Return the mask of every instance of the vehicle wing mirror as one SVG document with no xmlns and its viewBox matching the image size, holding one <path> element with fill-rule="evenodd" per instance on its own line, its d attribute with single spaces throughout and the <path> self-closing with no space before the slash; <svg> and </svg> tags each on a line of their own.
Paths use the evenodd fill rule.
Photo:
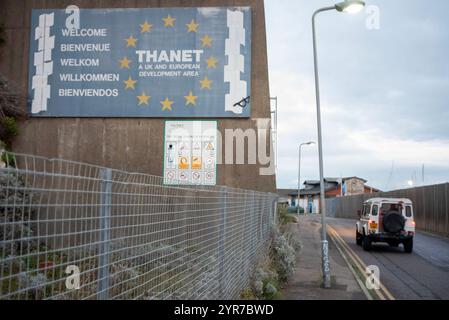
<svg viewBox="0 0 449 320">
<path fill-rule="evenodd" d="M 359 218 L 362 216 L 362 212 L 359 208 L 359 210 L 357 210 L 357 214 Z"/>
</svg>

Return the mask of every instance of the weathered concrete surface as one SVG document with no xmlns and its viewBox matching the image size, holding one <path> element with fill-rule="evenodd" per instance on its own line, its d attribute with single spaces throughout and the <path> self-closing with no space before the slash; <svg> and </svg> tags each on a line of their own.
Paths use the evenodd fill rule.
<svg viewBox="0 0 449 320">
<path fill-rule="evenodd" d="M 163 163 L 163 136 L 164 124 L 163 119 L 157 119 L 67 118 L 31 118 L 20 123 L 21 134 L 13 144 L 14 151 L 24 153 L 61 158 L 110 167 L 123 170 L 139 172 L 161 176 Z M 256 128 L 256 118 L 270 118 L 270 110 L 264 9 L 263 0 L 147 0 L 99 0 L 93 1 L 67 0 L 2 0 L 0 4 L 1 20 L 5 25 L 6 45 L 0 49 L 0 73 L 4 75 L 26 95 L 27 91 L 29 34 L 31 8 L 64 8 L 72 3 L 82 8 L 172 7 L 233 6 L 252 6 L 252 64 L 251 87 L 252 112 L 251 119 L 219 119 L 219 128 L 224 138 L 224 129 Z M 218 165 L 217 184 L 270 192 L 275 192 L 275 176 L 263 176 L 259 175 L 260 164 L 253 165 Z M 270 150 L 271 141 L 267 140 L 265 149 Z M 25 97 L 22 104 L 26 110 Z"/>
<path fill-rule="evenodd" d="M 299 233 L 299 238 L 302 244 L 302 247 L 297 259 L 297 266 L 294 275 L 282 293 L 283 299 L 292 300 L 367 300 L 344 259 L 341 257 L 331 240 L 329 243 L 329 254 L 332 279 L 332 289 L 326 289 L 322 288 L 321 253 L 321 238 L 319 216 L 301 216 L 298 223 Z"/>
</svg>

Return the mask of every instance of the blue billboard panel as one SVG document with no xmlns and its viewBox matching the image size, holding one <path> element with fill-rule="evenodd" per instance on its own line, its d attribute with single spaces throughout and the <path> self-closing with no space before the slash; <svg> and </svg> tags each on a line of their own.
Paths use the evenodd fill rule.
<svg viewBox="0 0 449 320">
<path fill-rule="evenodd" d="M 32 10 L 29 68 L 29 114 L 34 117 L 202 117 L 208 118 L 221 117 L 249 117 L 251 110 L 250 84 L 251 70 L 251 12 L 249 7 L 218 7 L 212 8 L 80 9 L 77 17 L 70 11 L 56 9 Z M 79 18 L 79 24 L 73 23 Z"/>
</svg>

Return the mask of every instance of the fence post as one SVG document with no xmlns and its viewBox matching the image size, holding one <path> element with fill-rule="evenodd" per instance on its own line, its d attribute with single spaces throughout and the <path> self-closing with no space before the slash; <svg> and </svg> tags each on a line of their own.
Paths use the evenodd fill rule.
<svg viewBox="0 0 449 320">
<path fill-rule="evenodd" d="M 269 247 L 269 244 L 271 240 L 271 236 L 272 228 L 277 226 L 278 216 L 278 203 L 279 205 L 278 199 L 277 197 L 273 197 L 272 203 L 271 208 L 272 206 L 272 212 L 273 212 L 270 216 L 270 220 L 268 226 L 267 226 L 265 242 Z"/>
<path fill-rule="evenodd" d="M 257 235 L 257 239 L 255 240 L 256 244 L 256 248 L 257 248 L 259 237 L 260 239 L 259 231 L 260 233 L 260 227 L 259 217 L 257 214 L 256 203 L 256 199 L 255 192 L 253 189 L 251 192 L 251 199 L 252 205 L 250 210 L 251 214 L 252 217 L 256 219 L 256 222 L 257 224 L 255 228 L 255 234 Z M 259 223 L 257 223 L 258 221 Z"/>
<path fill-rule="evenodd" d="M 221 189 L 221 198 L 222 206 L 221 215 L 222 217 L 220 227 L 219 251 L 219 299 L 225 299 L 225 290 L 224 286 L 226 269 L 225 266 L 225 258 L 226 250 L 225 252 L 226 240 L 226 228 L 227 206 L 227 189 L 223 186 Z"/>
<path fill-rule="evenodd" d="M 109 257 L 110 228 L 111 210 L 111 205 L 112 199 L 111 195 L 112 191 L 112 170 L 108 168 L 102 168 L 100 171 L 101 184 L 100 207 L 100 240 L 99 253 L 98 282 L 97 300 L 105 300 L 109 299 Z"/>
<path fill-rule="evenodd" d="M 258 194 L 257 197 L 258 204 L 257 211 L 258 218 L 259 224 L 258 236 L 258 240 L 259 246 L 263 239 L 263 213 L 262 209 L 264 204 L 263 205 L 260 194 Z"/>
<path fill-rule="evenodd" d="M 448 197 L 449 197 L 448 190 L 448 183 L 446 183 L 445 186 L 445 192 L 444 196 L 445 200 L 445 236 L 448 236 L 449 234 L 449 214 Z"/>
</svg>

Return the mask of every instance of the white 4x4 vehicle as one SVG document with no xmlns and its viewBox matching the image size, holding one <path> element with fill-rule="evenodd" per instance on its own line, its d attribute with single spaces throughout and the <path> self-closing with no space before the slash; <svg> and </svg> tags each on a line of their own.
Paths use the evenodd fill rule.
<svg viewBox="0 0 449 320">
<path fill-rule="evenodd" d="M 370 250 L 373 242 L 383 242 L 387 243 L 391 246 L 397 247 L 402 242 L 405 252 L 411 253 L 413 249 L 413 239 L 415 232 L 415 223 L 413 215 L 413 207 L 412 202 L 408 199 L 382 198 L 372 198 L 363 203 L 363 210 L 358 211 L 360 219 L 356 224 L 356 243 L 363 246 L 363 250 Z"/>
</svg>

